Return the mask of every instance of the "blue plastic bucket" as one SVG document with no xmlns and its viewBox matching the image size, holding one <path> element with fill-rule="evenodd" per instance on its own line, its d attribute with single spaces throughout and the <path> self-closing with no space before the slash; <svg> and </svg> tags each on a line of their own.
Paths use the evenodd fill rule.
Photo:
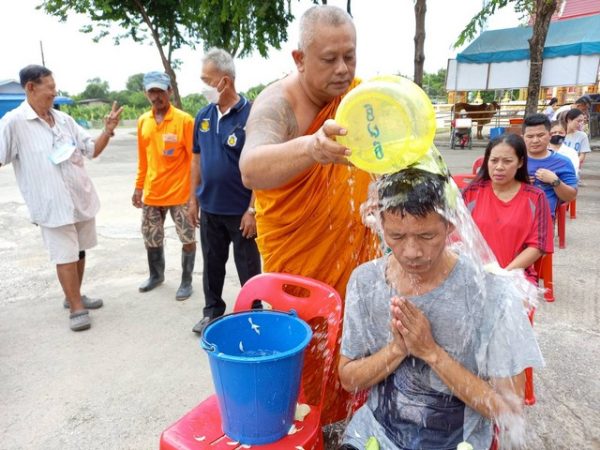
<svg viewBox="0 0 600 450">
<path fill-rule="evenodd" d="M 492 140 L 500 136 L 505 133 L 505 128 L 503 127 L 496 127 L 490 129 L 490 140 Z"/>
<path fill-rule="evenodd" d="M 312 336 L 311 328 L 292 311 L 288 313 L 268 310 L 256 310 L 222 316 L 209 324 L 202 334 L 201 345 L 208 353 L 212 376 L 220 409 L 223 432 L 231 438 L 243 444 L 264 444 L 274 442 L 287 435 L 293 423 L 303 364 L 304 351 Z"/>
</svg>

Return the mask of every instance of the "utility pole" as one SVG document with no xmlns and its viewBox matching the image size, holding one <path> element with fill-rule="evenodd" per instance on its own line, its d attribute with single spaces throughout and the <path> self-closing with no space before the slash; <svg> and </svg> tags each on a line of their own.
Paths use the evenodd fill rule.
<svg viewBox="0 0 600 450">
<path fill-rule="evenodd" d="M 46 67 L 45 66 L 45 61 L 43 47 L 43 43 L 40 39 L 40 49 L 42 62 L 42 66 Z"/>
</svg>

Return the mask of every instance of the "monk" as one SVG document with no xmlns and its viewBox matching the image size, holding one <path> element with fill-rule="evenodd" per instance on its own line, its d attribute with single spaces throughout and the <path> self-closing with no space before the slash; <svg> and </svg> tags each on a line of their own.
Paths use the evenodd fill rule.
<svg viewBox="0 0 600 450">
<path fill-rule="evenodd" d="M 298 71 L 267 87 L 255 100 L 246 128 L 246 142 L 239 160 L 243 183 L 256 193 L 257 242 L 264 264 L 264 272 L 281 272 L 307 276 L 324 282 L 335 288 L 343 299 L 350 274 L 359 264 L 375 257 L 377 249 L 376 239 L 362 223 L 359 208 L 367 197 L 370 175 L 348 164 L 349 149 L 336 142 L 335 137 L 348 132 L 332 120 L 343 96 L 358 83 L 354 78 L 356 62 L 356 32 L 351 17 L 341 8 L 323 5 L 310 8 L 301 18 L 299 47 L 291 53 Z M 351 400 L 341 387 L 334 369 L 329 381 L 322 423 L 326 424 L 346 418 Z M 306 369 L 304 383 L 309 396 L 319 391 L 319 365 L 311 360 L 313 354 L 310 347 L 306 353 Z M 333 367 L 337 366 L 338 357 L 336 353 Z"/>
</svg>

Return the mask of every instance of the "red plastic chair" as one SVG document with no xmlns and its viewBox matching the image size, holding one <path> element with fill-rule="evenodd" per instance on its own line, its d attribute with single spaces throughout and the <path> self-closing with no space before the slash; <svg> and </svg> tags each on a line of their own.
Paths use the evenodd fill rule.
<svg viewBox="0 0 600 450">
<path fill-rule="evenodd" d="M 476 159 L 473 163 L 472 168 L 472 173 L 476 175 L 483 164 L 484 158 L 484 156 L 480 156 L 480 157 Z"/>
<path fill-rule="evenodd" d="M 471 173 L 463 173 L 461 174 L 452 174 L 452 177 L 459 189 L 463 189 L 471 182 L 475 179 L 475 175 Z"/>
<path fill-rule="evenodd" d="M 567 204 L 567 210 L 569 211 L 570 215 L 570 219 L 576 219 L 576 199 L 573 200 Z"/>
<path fill-rule="evenodd" d="M 525 385 L 525 396 L 524 401 L 525 405 L 531 406 L 535 404 L 536 402 L 533 379 L 533 369 L 528 367 L 525 371 L 526 380 Z M 533 328 L 534 321 L 533 320 L 535 312 L 535 308 L 531 308 L 528 312 L 528 317 L 530 322 Z"/>
<path fill-rule="evenodd" d="M 252 448 L 267 450 L 294 449 L 301 447 L 307 450 L 323 450 L 323 439 L 320 422 L 321 410 L 326 393 L 325 388 L 330 371 L 336 369 L 331 367 L 342 316 L 342 302 L 338 293 L 331 287 L 321 282 L 309 278 L 286 274 L 270 273 L 256 276 L 246 282 L 239 294 L 234 309 L 240 311 L 251 309 L 255 300 L 261 300 L 267 303 L 274 309 L 287 311 L 294 308 L 298 316 L 310 324 L 313 329 L 313 336 L 309 348 L 324 348 L 318 353 L 322 359 L 322 381 L 316 402 L 311 402 L 305 390 L 304 380 L 307 373 L 303 371 L 303 378 L 298 402 L 310 404 L 311 411 L 302 421 L 295 421 L 296 433 L 289 435 L 274 443 L 263 445 L 252 445 Z M 216 395 L 212 395 L 160 434 L 160 450 L 208 449 L 213 450 L 233 450 L 243 448 L 241 444 L 231 444 L 234 440 L 223 434 L 218 403 Z"/>
<path fill-rule="evenodd" d="M 566 249 L 566 219 L 567 203 L 561 203 L 558 207 L 556 211 L 556 221 L 558 233 L 559 241 L 559 249 Z"/>
<path fill-rule="evenodd" d="M 555 300 L 553 289 L 553 274 L 552 253 L 542 255 L 534 264 L 534 267 L 539 277 L 543 282 L 545 290 L 544 295 L 544 299 L 548 302 L 554 302 Z"/>
</svg>

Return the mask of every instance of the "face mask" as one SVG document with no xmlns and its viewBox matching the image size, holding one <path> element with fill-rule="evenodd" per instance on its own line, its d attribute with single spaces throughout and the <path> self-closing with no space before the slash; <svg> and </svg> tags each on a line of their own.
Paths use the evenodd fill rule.
<svg viewBox="0 0 600 450">
<path fill-rule="evenodd" d="M 566 137 L 559 135 L 552 135 L 550 139 L 550 143 L 554 145 L 561 145 Z"/>
<path fill-rule="evenodd" d="M 219 100 L 219 93 L 216 87 L 206 86 L 201 90 L 201 94 L 206 98 L 209 103 L 212 103 L 217 104 Z"/>
</svg>

